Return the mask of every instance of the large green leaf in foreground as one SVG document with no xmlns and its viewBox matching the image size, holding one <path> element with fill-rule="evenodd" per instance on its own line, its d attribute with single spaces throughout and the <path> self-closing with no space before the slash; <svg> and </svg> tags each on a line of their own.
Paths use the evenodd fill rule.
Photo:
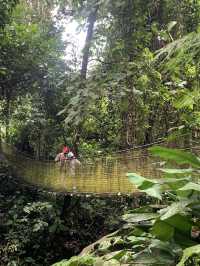
<svg viewBox="0 0 200 266">
<path fill-rule="evenodd" d="M 164 159 L 168 160 L 172 160 L 177 163 L 181 165 L 186 164 L 188 164 L 194 167 L 199 168 L 200 168 L 200 159 L 193 154 L 176 149 L 172 149 L 164 147 L 157 146 L 150 148 L 150 152 L 151 151 L 153 155 L 158 156 Z"/>
<path fill-rule="evenodd" d="M 186 185 L 179 189 L 179 190 L 184 191 L 192 190 L 195 191 L 200 192 L 200 184 L 195 183 L 191 182 L 187 183 Z"/>
<path fill-rule="evenodd" d="M 167 241 L 171 239 L 174 235 L 174 227 L 162 221 L 159 220 L 157 221 L 156 222 L 152 228 L 151 233 L 159 239 L 163 241 Z"/>
<path fill-rule="evenodd" d="M 144 192 L 148 195 L 152 197 L 154 197 L 161 200 L 162 199 L 161 195 L 162 191 L 161 192 L 161 187 L 156 181 L 145 178 L 135 173 L 128 173 L 127 175 L 129 179 L 129 181 L 135 185 L 140 191 Z"/>
</svg>

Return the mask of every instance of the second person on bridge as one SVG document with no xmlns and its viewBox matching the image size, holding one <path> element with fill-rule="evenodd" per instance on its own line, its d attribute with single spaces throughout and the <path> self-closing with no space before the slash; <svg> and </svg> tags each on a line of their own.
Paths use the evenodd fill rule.
<svg viewBox="0 0 200 266">
<path fill-rule="evenodd" d="M 77 166 L 81 165 L 80 161 L 78 160 L 74 154 L 70 149 L 69 147 L 65 146 L 64 145 L 62 152 L 56 155 L 55 162 L 59 162 L 60 164 L 60 171 L 67 171 L 67 167 L 69 170 L 69 175 L 74 176 L 75 174 L 75 170 Z"/>
</svg>

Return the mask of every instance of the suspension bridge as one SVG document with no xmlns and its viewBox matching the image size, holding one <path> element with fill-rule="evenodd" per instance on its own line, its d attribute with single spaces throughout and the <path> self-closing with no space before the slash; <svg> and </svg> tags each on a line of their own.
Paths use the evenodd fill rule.
<svg viewBox="0 0 200 266">
<path fill-rule="evenodd" d="M 77 167 L 74 175 L 70 175 L 70 171 L 67 167 L 65 171 L 60 171 L 59 165 L 53 161 L 39 161 L 29 158 L 12 147 L 4 143 L 1 144 L 1 150 L 6 157 L 12 164 L 17 175 L 21 177 L 30 184 L 38 186 L 50 191 L 70 193 L 107 194 L 130 194 L 136 191 L 134 185 L 130 183 L 126 175 L 128 173 L 133 172 L 146 177 L 153 178 L 159 178 L 161 173 L 157 170 L 163 162 L 159 159 L 151 156 L 148 150 L 149 146 L 161 143 L 161 141 L 152 144 L 140 146 L 134 148 L 113 153 L 112 156 L 101 156 L 96 158 L 92 161 L 85 160 L 81 162 L 81 166 Z"/>
</svg>

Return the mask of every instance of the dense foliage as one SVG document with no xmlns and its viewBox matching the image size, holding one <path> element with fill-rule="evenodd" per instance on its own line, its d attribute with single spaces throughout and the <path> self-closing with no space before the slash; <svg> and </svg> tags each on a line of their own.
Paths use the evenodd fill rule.
<svg viewBox="0 0 200 266">
<path fill-rule="evenodd" d="M 55 262 L 72 256 L 80 253 L 83 248 L 104 235 L 117 229 L 122 223 L 121 216 L 126 209 L 139 204 L 144 204 L 147 199 L 143 196 L 139 199 L 132 197 L 97 197 L 93 196 L 87 197 L 83 195 L 78 197 L 71 196 L 67 196 L 57 193 L 50 193 L 29 185 L 21 181 L 21 179 L 14 177 L 10 165 L 0 160 L 0 252 L 1 259 L 0 265 L 33 266 L 39 266 L 50 265 Z"/>
<path fill-rule="evenodd" d="M 102 1 L 98 0 L 76 1 L 35 1 L 21 0 L 14 10 L 15 1 L 4 1 L 7 9 L 2 10 L 0 15 L 4 18 L 4 26 L 1 30 L 0 39 L 0 109 L 1 137 L 14 144 L 20 149 L 28 152 L 33 156 L 39 158 L 52 158 L 63 143 L 73 146 L 76 151 L 85 156 L 91 156 L 102 150 L 114 150 L 151 142 L 167 136 L 174 130 L 179 129 L 188 134 L 187 141 L 198 135 L 199 115 L 198 104 L 199 60 L 198 33 L 200 17 L 200 1 L 164 1 L 140 0 L 133 2 L 129 0 L 119 1 Z M 86 30 L 86 40 L 82 55 L 76 53 L 76 45 L 70 35 L 62 33 L 70 26 L 69 20 L 78 23 L 80 30 Z M 66 42 L 62 41 L 64 34 Z"/>
<path fill-rule="evenodd" d="M 171 160 L 178 165 L 187 165 L 189 168 L 167 168 L 159 169 L 166 174 L 162 179 L 148 179 L 133 173 L 128 174 L 129 179 L 143 192 L 162 201 L 165 205 L 149 205 L 134 209 L 123 216 L 125 224 L 120 230 L 104 238 L 91 247 L 84 250 L 79 257 L 74 257 L 68 261 L 64 261 L 54 264 L 56 266 L 66 266 L 79 265 L 84 266 L 91 265 L 116 265 L 158 265 L 175 265 L 180 266 L 199 265 L 200 257 L 200 224 L 199 207 L 200 187 L 199 182 L 194 180 L 199 176 L 200 160 L 195 155 L 177 150 L 172 150 L 167 148 L 155 147 L 151 149 L 154 154 L 161 157 L 166 162 Z"/>
<path fill-rule="evenodd" d="M 200 80 L 199 64 L 200 52 L 199 46 L 200 36 L 200 0 L 52 0 L 0 0 L 0 141 L 5 140 L 36 159 L 52 159 L 64 143 L 72 147 L 79 156 L 92 158 L 104 151 L 108 152 L 154 142 L 159 139 L 167 138 L 173 140 L 175 145 L 183 144 L 188 147 L 199 137 L 200 115 L 199 94 Z M 124 216 L 126 224 L 124 228 L 96 246 L 87 257 L 73 258 L 57 265 L 118 265 L 126 263 L 151 261 L 155 265 L 159 253 L 160 264 L 199 265 L 199 190 L 198 175 L 200 166 L 198 157 L 180 151 L 156 148 L 152 151 L 166 160 L 173 160 L 185 169 L 162 169 L 167 178 L 160 180 L 150 180 L 135 174 L 129 174 L 130 180 L 150 196 L 162 200 L 163 192 L 167 190 L 167 206 L 156 213 L 155 208 L 136 209 Z M 60 201 L 48 199 L 26 188 L 21 188 L 5 166 L 1 166 L 0 208 L 0 232 L 3 236 L 0 240 L 1 265 L 48 265 L 64 258 L 78 253 L 82 248 L 104 234 L 113 230 L 119 225 L 118 217 L 123 208 L 116 208 L 116 214 L 110 211 L 119 205 L 108 207 L 107 203 L 96 200 L 71 202 L 76 211 L 64 212 L 61 208 Z M 76 45 L 70 33 L 73 23 L 77 24 L 79 32 L 86 33 L 82 52 L 78 54 Z M 111 229 L 104 216 L 108 211 L 112 218 Z M 85 222 L 85 229 L 82 223 L 83 218 Z M 1 162 L 4 156 L 0 153 Z"/>
<path fill-rule="evenodd" d="M 11 11 L 12 13 L 12 10 L 18 2 L 18 0 L 1 0 L 0 3 L 1 8 L 0 13 L 0 28 L 3 28 L 6 24 L 7 23 L 9 22 Z"/>
<path fill-rule="evenodd" d="M 25 1 L 21 1 L 20 5 L 17 5 L 12 15 L 10 24 L 5 26 L 1 33 L 0 50 L 0 85 L 1 133 L 7 141 L 15 143 L 20 149 L 29 151 L 37 157 L 46 156 L 47 151 L 52 142 L 56 138 L 62 138 L 63 130 L 62 124 L 58 123 L 59 119 L 56 115 L 59 110 L 59 101 L 62 102 L 60 87 L 67 67 L 62 58 L 65 47 L 64 43 L 61 39 L 61 29 L 53 23 L 52 18 L 49 14 L 50 10 L 43 8 L 44 14 L 40 14 L 40 5 L 37 10 L 34 5 L 30 5 Z M 56 100 L 59 95 L 59 100 Z"/>
</svg>

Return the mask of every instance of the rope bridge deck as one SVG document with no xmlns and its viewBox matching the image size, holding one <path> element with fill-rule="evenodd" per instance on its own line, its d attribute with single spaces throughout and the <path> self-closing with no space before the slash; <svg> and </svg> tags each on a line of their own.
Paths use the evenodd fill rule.
<svg viewBox="0 0 200 266">
<path fill-rule="evenodd" d="M 76 169 L 75 175 L 70 176 L 68 167 L 65 171 L 61 172 L 58 164 L 52 161 L 46 162 L 38 161 L 28 158 L 8 145 L 3 143 L 1 148 L 3 152 L 15 167 L 16 174 L 23 178 L 29 183 L 43 187 L 47 189 L 63 192 L 92 193 L 102 194 L 107 193 L 130 193 L 134 192 L 135 188 L 128 180 L 126 174 L 129 172 L 135 172 L 141 175 L 155 178 L 159 176 L 159 172 L 156 169 L 156 161 L 148 153 L 147 149 L 139 150 L 128 150 L 110 157 L 103 157 L 97 158 L 93 163 L 85 161 L 81 162 L 81 166 Z"/>
<path fill-rule="evenodd" d="M 126 173 L 134 172 L 143 176 L 153 178 L 160 178 L 160 172 L 155 168 L 159 168 L 162 162 L 158 159 L 151 157 L 146 147 L 134 150 L 134 149 L 123 151 L 123 153 L 117 153 L 112 156 L 98 157 L 93 163 L 85 161 L 81 162 L 81 166 L 77 168 L 73 177 L 67 167 L 65 171 L 60 171 L 60 168 L 58 164 L 52 161 L 45 161 L 47 162 L 38 161 L 28 158 L 21 153 L 4 143 L 1 144 L 2 151 L 15 167 L 16 174 L 21 177 L 26 181 L 30 183 L 50 190 L 69 193 L 76 193 L 115 194 L 115 193 L 128 194 L 136 191 L 134 186 L 129 182 Z"/>
</svg>

